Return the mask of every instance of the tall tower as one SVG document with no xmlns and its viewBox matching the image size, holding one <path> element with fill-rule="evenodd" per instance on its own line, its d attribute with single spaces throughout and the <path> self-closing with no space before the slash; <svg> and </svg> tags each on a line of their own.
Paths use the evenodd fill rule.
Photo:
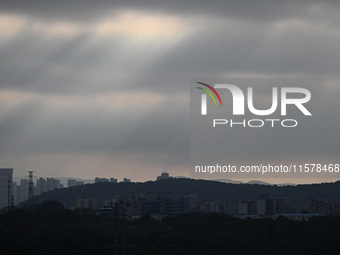
<svg viewBox="0 0 340 255">
<path fill-rule="evenodd" d="M 11 203 L 10 208 L 14 208 L 15 204 L 14 200 L 14 196 L 12 193 L 11 198 Z"/>
<path fill-rule="evenodd" d="M 28 200 L 32 199 L 34 195 L 33 190 L 34 186 L 33 179 L 33 171 L 29 171 L 28 189 Z"/>
<path fill-rule="evenodd" d="M 7 189 L 8 187 L 7 198 L 8 210 L 10 210 L 11 206 L 11 180 L 8 180 L 8 184 Z"/>
<path fill-rule="evenodd" d="M 4 208 L 9 206 L 8 199 L 12 194 L 13 192 L 12 188 L 13 172 L 13 168 L 0 168 L 0 209 Z"/>
</svg>

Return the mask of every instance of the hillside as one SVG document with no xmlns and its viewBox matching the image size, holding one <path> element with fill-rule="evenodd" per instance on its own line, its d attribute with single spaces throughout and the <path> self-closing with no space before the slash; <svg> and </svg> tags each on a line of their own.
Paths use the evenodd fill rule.
<svg viewBox="0 0 340 255">
<path fill-rule="evenodd" d="M 169 179 L 171 180 L 151 181 L 143 183 L 105 183 L 89 184 L 56 190 L 44 193 L 39 196 L 35 197 L 35 202 L 41 202 L 49 200 L 55 200 L 59 201 L 66 207 L 74 207 L 76 198 L 98 198 L 100 201 L 114 198 L 117 194 L 124 193 L 141 193 L 156 192 L 159 186 L 162 197 L 171 198 L 175 198 L 181 195 L 194 194 L 198 194 L 201 198 L 211 200 L 220 200 L 235 204 L 243 200 L 254 200 L 258 199 L 261 193 L 269 193 L 272 198 L 283 198 L 289 200 L 291 204 L 296 206 L 299 211 L 304 200 L 313 196 L 318 196 L 323 199 L 328 199 L 332 201 L 340 201 L 340 182 L 291 186 L 262 185 L 258 184 L 234 184 L 203 180 L 183 179 Z M 154 199 L 156 194 L 151 194 L 147 196 Z"/>
</svg>

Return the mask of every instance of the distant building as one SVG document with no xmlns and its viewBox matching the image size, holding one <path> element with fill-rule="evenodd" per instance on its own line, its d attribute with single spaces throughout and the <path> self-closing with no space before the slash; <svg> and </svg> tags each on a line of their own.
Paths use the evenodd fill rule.
<svg viewBox="0 0 340 255">
<path fill-rule="evenodd" d="M 17 196 L 18 204 L 26 200 L 27 200 L 28 192 L 28 179 L 21 179 L 20 182 L 20 186 L 17 187 Z"/>
<path fill-rule="evenodd" d="M 275 199 L 274 202 L 274 214 L 294 214 L 296 213 L 296 209 L 289 204 L 287 200 L 281 199 Z"/>
<path fill-rule="evenodd" d="M 61 184 L 59 179 L 50 178 L 44 179 L 45 178 L 40 178 L 36 180 L 36 186 L 35 184 L 33 188 L 34 190 L 34 195 L 39 195 L 42 193 L 56 189 L 58 189 L 63 188 L 63 184 Z M 20 185 L 16 184 L 18 183 L 13 184 L 13 193 L 12 191 L 13 196 L 14 204 L 17 205 L 26 200 L 27 200 L 28 196 L 28 179 L 21 179 L 20 181 Z"/>
<path fill-rule="evenodd" d="M 108 216 L 113 216 L 127 219 L 127 218 L 131 219 L 138 216 L 142 215 L 142 211 L 141 202 L 143 200 L 145 200 L 144 195 L 145 194 L 129 193 L 123 193 L 118 195 L 114 198 L 109 200 L 104 200 L 103 206 L 100 210 L 100 214 Z"/>
<path fill-rule="evenodd" d="M 12 190 L 13 172 L 13 168 L 0 168 L 0 209 L 1 209 L 7 206 L 10 206 L 10 202 L 12 194 Z M 8 189 L 8 186 L 10 186 L 10 189 Z"/>
<path fill-rule="evenodd" d="M 130 183 L 132 181 L 130 179 L 126 178 L 124 178 L 123 181 L 125 183 Z"/>
<path fill-rule="evenodd" d="M 47 187 L 47 191 L 50 191 L 56 189 L 62 188 L 61 183 L 60 185 L 60 180 L 58 179 L 51 178 L 47 178 L 47 184 L 46 182 Z"/>
<path fill-rule="evenodd" d="M 247 201 L 248 206 L 247 210 L 249 215 L 256 215 L 257 213 L 257 202 L 255 201 Z"/>
<path fill-rule="evenodd" d="M 38 178 L 40 179 L 37 179 L 37 193 L 38 195 L 44 192 L 47 192 L 47 183 L 46 179 L 42 178 Z"/>
<path fill-rule="evenodd" d="M 210 212 L 226 214 L 227 212 L 227 204 L 226 202 L 218 201 L 210 201 Z"/>
<path fill-rule="evenodd" d="M 310 199 L 305 201 L 304 204 L 304 210 L 308 211 L 308 213 L 313 214 L 331 214 L 332 212 L 332 202 L 331 202 L 327 200 L 320 199 L 319 197 L 313 197 Z"/>
<path fill-rule="evenodd" d="M 96 177 L 95 179 L 95 183 L 98 183 L 109 182 L 109 179 L 107 178 L 102 178 Z"/>
<path fill-rule="evenodd" d="M 72 187 L 77 186 L 84 185 L 84 181 L 78 181 L 74 179 L 68 179 L 68 187 Z"/>
<path fill-rule="evenodd" d="M 17 193 L 18 187 L 16 182 L 13 182 L 12 185 L 12 194 L 13 202 L 13 206 L 18 205 L 17 197 Z"/>
<path fill-rule="evenodd" d="M 257 200 L 257 214 L 262 216 L 269 215 L 273 215 L 273 200 L 270 198 L 259 198 L 261 199 Z"/>
<path fill-rule="evenodd" d="M 141 214 L 155 214 L 159 213 L 164 214 L 169 214 L 171 215 L 183 213 L 184 211 L 183 203 L 180 202 L 182 201 L 177 200 L 167 199 L 164 199 L 160 200 L 141 200 L 136 202 L 136 204 L 141 210 Z"/>
<path fill-rule="evenodd" d="M 117 183 L 119 181 L 115 178 L 110 178 L 110 182 L 113 183 Z"/>
<path fill-rule="evenodd" d="M 172 179 L 174 178 L 168 175 L 170 174 L 166 172 L 162 172 L 164 173 L 161 173 L 161 175 L 157 177 L 157 181 L 162 180 Z"/>
<path fill-rule="evenodd" d="M 83 199 L 85 198 L 80 198 L 78 199 L 77 199 L 75 204 L 75 208 L 80 209 L 98 209 L 98 199 L 96 198 L 89 198 Z"/>
<path fill-rule="evenodd" d="M 241 215 L 252 215 L 267 216 L 271 216 L 277 214 L 293 214 L 296 212 L 295 208 L 290 205 L 287 200 L 285 200 L 281 198 L 270 198 L 269 194 L 261 194 L 259 199 L 256 201 L 243 201 L 239 203 L 238 208 L 238 214 Z"/>
<path fill-rule="evenodd" d="M 257 213 L 257 201 L 244 201 L 239 203 L 239 211 L 238 213 L 242 215 L 256 215 Z"/>
<path fill-rule="evenodd" d="M 200 200 L 198 195 L 196 194 L 191 194 L 189 195 L 185 195 L 183 198 L 184 205 L 184 209 L 186 213 L 192 213 L 199 212 Z"/>
<path fill-rule="evenodd" d="M 160 213 L 169 214 L 171 215 L 176 214 L 184 213 L 184 208 L 182 203 L 178 200 L 166 199 L 164 199 L 160 201 L 159 202 Z"/>
<path fill-rule="evenodd" d="M 337 202 L 333 202 L 332 205 L 332 213 L 338 215 L 340 214 L 340 203 L 338 200 Z"/>
<path fill-rule="evenodd" d="M 201 203 L 199 196 L 196 194 L 189 194 L 191 195 L 187 195 L 183 196 L 184 211 L 187 213 L 196 213 L 200 211 L 199 209 L 200 207 L 200 201 Z"/>
</svg>

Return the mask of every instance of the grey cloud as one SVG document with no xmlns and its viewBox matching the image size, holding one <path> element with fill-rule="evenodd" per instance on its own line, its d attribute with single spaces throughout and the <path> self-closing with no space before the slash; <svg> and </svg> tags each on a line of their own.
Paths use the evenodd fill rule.
<svg viewBox="0 0 340 255">
<path fill-rule="evenodd" d="M 273 39 L 274 35 L 276 31 L 267 25 L 255 26 L 250 30 L 248 25 L 239 26 L 237 32 L 234 33 L 222 27 L 218 29 L 212 30 L 208 29 L 180 45 L 169 54 L 160 65 L 163 70 L 182 71 L 196 73 L 207 76 L 237 72 L 249 73 L 272 74 L 280 75 L 285 74 L 318 75 L 337 75 L 340 65 L 338 60 L 340 56 L 340 51 L 338 46 L 340 38 L 339 34 L 330 34 L 326 31 L 321 32 L 317 31 L 305 31 L 301 30 L 285 32 Z"/>
<path fill-rule="evenodd" d="M 190 80 L 200 77 L 225 77 L 234 73 L 270 76 L 338 76 L 340 54 L 339 47 L 340 35 L 339 28 L 339 1 L 180 1 L 41 1 L 0 1 L 1 13 L 23 15 L 47 25 L 62 21 L 85 25 L 112 17 L 122 11 L 141 11 L 175 16 L 187 21 L 189 33 L 171 47 L 160 51 L 156 59 L 148 58 L 153 46 L 137 47 L 128 51 L 122 51 L 127 41 L 118 35 L 107 38 L 94 35 L 86 28 L 78 34 L 66 37 L 52 36 L 34 32 L 29 26 L 8 41 L 0 41 L 0 91 L 15 90 L 20 93 L 44 94 L 47 99 L 50 95 L 83 97 L 81 107 L 74 106 L 64 112 L 39 102 L 31 102 L 14 108 L 0 118 L 0 138 L 2 145 L 0 149 L 2 155 L 28 154 L 32 152 L 37 154 L 50 153 L 123 153 L 128 156 L 134 154 L 163 155 L 162 160 L 169 164 L 187 164 L 189 149 L 189 102 L 184 102 L 183 97 L 188 96 Z M 338 130 L 339 122 L 337 117 L 339 90 L 321 84 L 313 86 L 305 85 L 313 89 L 312 98 L 313 125 L 292 135 L 290 140 L 281 138 L 274 130 L 253 131 L 252 145 L 243 148 L 241 141 L 245 142 L 250 136 L 242 136 L 241 131 L 236 132 L 228 139 L 233 148 L 249 153 L 250 161 L 268 151 L 268 156 L 275 157 L 279 151 L 285 151 L 285 157 L 312 156 L 336 157 L 338 153 Z M 136 93 L 144 91 L 154 93 L 166 99 L 152 110 L 138 109 L 138 102 L 135 110 L 124 108 L 134 103 L 128 102 L 120 108 L 122 112 L 100 108 L 86 101 L 89 95 L 94 95 L 119 92 Z M 263 87 L 257 86 L 258 91 L 265 100 Z M 277 24 L 288 21 L 281 26 Z"/>
<path fill-rule="evenodd" d="M 160 152 L 170 154 L 179 152 L 183 154 L 188 153 L 188 118 L 188 113 L 182 111 L 189 108 L 185 103 L 181 104 L 175 101 L 168 101 L 160 104 L 152 111 L 141 111 L 137 108 L 132 112 L 127 111 L 119 112 L 104 110 L 97 107 L 89 107 L 85 105 L 79 109 L 73 107 L 62 113 L 56 113 L 51 110 L 46 110 L 46 106 L 35 102 L 31 102 L 19 107 L 8 116 L 0 120 L 0 129 L 2 145 L 2 154 L 11 153 L 15 151 L 27 151 L 39 153 L 64 153 L 105 151 L 114 153 L 140 151 L 152 153 Z"/>
<path fill-rule="evenodd" d="M 278 20 L 289 17 L 300 17 L 307 14 L 315 8 L 327 9 L 327 10 L 340 6 L 337 1 L 306 1 L 270 1 L 266 0 L 254 1 L 250 0 L 236 1 L 227 1 L 221 0 L 205 1 L 201 0 L 192 2 L 188 0 L 184 1 L 179 0 L 171 1 L 161 1 L 153 0 L 139 1 L 135 0 L 129 1 L 112 1 L 108 0 L 90 1 L 72 0 L 74 1 L 50 1 L 36 0 L 27 2 L 15 0 L 13 1 L 1 1 L 0 8 L 5 12 L 24 14 L 48 20 L 74 20 L 93 21 L 111 13 L 121 10 L 140 10 L 181 15 L 205 15 L 214 18 L 214 16 L 229 16 L 234 18 L 261 21 L 267 21 Z"/>
<path fill-rule="evenodd" d="M 232 73 L 257 73 L 267 75 L 289 75 L 289 74 L 322 76 L 337 75 L 340 65 L 339 59 L 340 53 L 338 45 L 340 40 L 339 34 L 326 31 L 314 31 L 312 26 L 307 27 L 308 31 L 292 28 L 275 36 L 275 29 L 269 25 L 247 24 L 239 24 L 231 31 L 224 28 L 224 22 L 212 22 L 200 32 L 196 33 L 182 41 L 170 50 L 164 52 L 164 56 L 153 62 L 149 62 L 144 53 L 151 49 L 140 49 L 129 56 L 120 52 L 123 43 L 119 37 L 109 40 L 105 39 L 92 43 L 92 35 L 84 33 L 73 38 L 54 40 L 25 32 L 0 48 L 0 52 L 5 60 L 0 63 L 0 87 L 43 93 L 59 93 L 63 94 L 72 93 L 105 93 L 109 91 L 152 89 L 160 93 L 187 93 L 183 88 L 191 77 L 214 77 Z"/>
</svg>

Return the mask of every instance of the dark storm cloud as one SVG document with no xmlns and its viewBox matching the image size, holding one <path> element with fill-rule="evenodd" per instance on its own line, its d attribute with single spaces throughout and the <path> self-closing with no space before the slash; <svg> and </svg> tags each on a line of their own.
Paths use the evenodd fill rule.
<svg viewBox="0 0 340 255">
<path fill-rule="evenodd" d="M 4 12 L 24 14 L 49 20 L 82 20 L 86 22 L 95 20 L 116 11 L 123 10 L 138 10 L 154 12 L 160 12 L 179 15 L 205 15 L 214 18 L 215 15 L 220 16 L 229 16 L 233 18 L 240 19 L 263 21 L 268 21 L 284 19 L 292 17 L 300 17 L 309 11 L 313 6 L 330 9 L 340 4 L 336 1 L 295 1 L 291 0 L 285 1 L 270 1 L 266 0 L 254 1 L 250 0 L 236 1 L 227 1 L 221 0 L 205 1 L 201 0 L 195 1 L 183 0 L 166 1 L 148 0 L 140 1 L 136 0 L 128 1 L 114 1 L 110 0 L 88 1 L 79 0 L 67 1 L 46 1 L 42 0 L 24 1 L 15 0 L 13 1 L 1 1 L 0 8 Z"/>
<path fill-rule="evenodd" d="M 0 87 L 45 93 L 104 93 L 115 90 L 137 90 L 152 89 L 162 93 L 184 93 L 183 84 L 188 82 L 188 78 L 192 77 L 215 76 L 219 77 L 236 73 L 257 73 L 265 75 L 285 75 L 289 74 L 308 75 L 337 75 L 340 65 L 340 50 L 338 46 L 340 42 L 340 34 L 325 28 L 314 29 L 314 24 L 307 23 L 301 28 L 289 27 L 281 30 L 270 24 L 255 24 L 232 22 L 228 26 L 228 21 L 213 21 L 204 25 L 201 31 L 194 33 L 181 41 L 170 49 L 166 49 L 158 60 L 150 61 L 145 56 L 145 52 L 153 55 L 152 48 L 146 47 L 130 54 L 121 54 L 125 42 L 118 36 L 93 42 L 94 35 L 86 31 L 76 36 L 63 38 L 47 37 L 43 35 L 26 32 L 3 44 L 0 50 L 4 60 L 0 64 Z M 149 66 L 144 71 L 144 66 Z"/>
</svg>

